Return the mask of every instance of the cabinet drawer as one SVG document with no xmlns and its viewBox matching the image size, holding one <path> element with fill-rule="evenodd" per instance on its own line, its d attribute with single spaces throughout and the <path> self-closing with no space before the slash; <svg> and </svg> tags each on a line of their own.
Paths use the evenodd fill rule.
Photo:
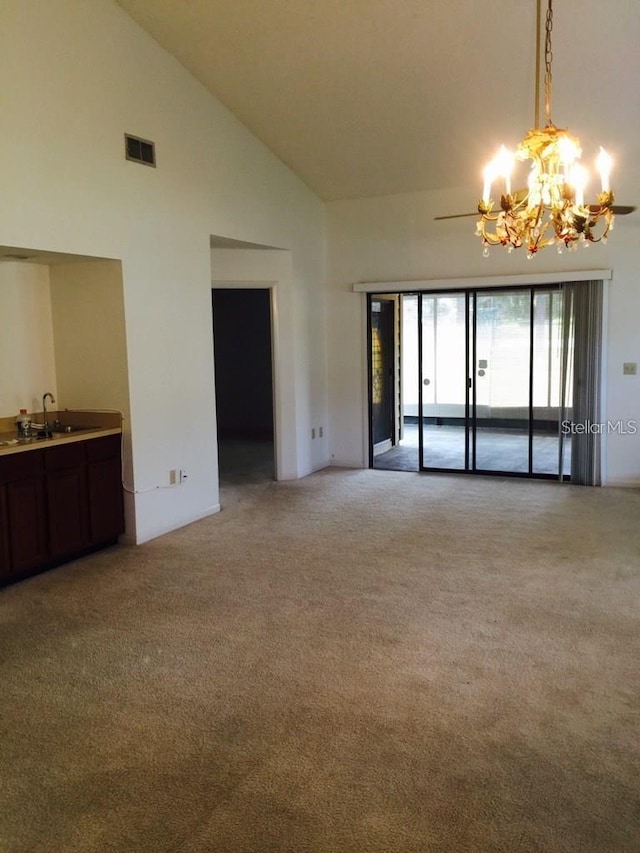
<svg viewBox="0 0 640 853">
<path fill-rule="evenodd" d="M 0 457 L 0 483 L 8 483 L 31 478 L 42 476 L 43 470 L 43 460 L 44 454 L 42 450 L 30 450 Z"/>
<path fill-rule="evenodd" d="M 62 445 L 49 448 L 45 451 L 45 467 L 46 471 L 51 471 L 69 468 L 83 467 L 85 463 L 85 442 L 76 442 L 66 445 Z"/>
<path fill-rule="evenodd" d="M 119 458 L 121 451 L 121 434 L 115 434 L 89 440 L 85 442 L 87 461 L 89 462 L 100 461 L 113 458 Z"/>
</svg>

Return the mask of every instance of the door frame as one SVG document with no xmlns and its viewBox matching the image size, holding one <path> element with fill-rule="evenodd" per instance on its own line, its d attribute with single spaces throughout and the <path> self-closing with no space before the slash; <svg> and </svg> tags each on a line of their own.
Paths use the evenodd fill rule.
<svg viewBox="0 0 640 853">
<path fill-rule="evenodd" d="M 367 297 L 367 321 L 366 326 L 367 348 L 367 399 L 368 403 L 367 416 L 368 436 L 373 437 L 373 402 L 371 398 L 371 391 L 373 379 L 372 348 L 372 335 L 371 314 L 373 301 L 382 301 L 391 303 L 393 307 L 393 351 L 391 359 L 393 367 L 393 433 L 390 446 L 395 446 L 402 436 L 402 391 L 401 386 L 402 334 L 402 323 L 399 294 L 372 294 Z M 373 461 L 375 457 L 375 445 L 370 437 L 368 441 L 369 451 L 369 467 L 373 467 Z"/>
<path fill-rule="evenodd" d="M 280 415 L 278 402 L 281 398 L 280 387 L 281 380 L 280 373 L 280 367 L 281 361 L 279 357 L 278 342 L 277 282 L 255 282 L 215 281 L 211 282 L 211 290 L 260 290 L 269 292 L 271 348 L 272 372 L 273 447 L 274 455 L 274 480 L 284 479 L 281 470 L 281 452 L 279 448 L 282 439 L 279 428 Z M 216 441 L 220 440 L 216 433 Z"/>
</svg>

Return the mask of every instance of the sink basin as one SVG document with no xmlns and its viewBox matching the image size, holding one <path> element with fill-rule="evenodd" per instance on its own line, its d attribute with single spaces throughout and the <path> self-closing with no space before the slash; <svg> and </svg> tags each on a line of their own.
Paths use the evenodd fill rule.
<svg viewBox="0 0 640 853">
<path fill-rule="evenodd" d="M 82 431 L 91 431 L 100 429 L 100 427 L 79 425 L 61 425 L 50 427 L 49 432 L 56 434 L 65 434 L 74 433 Z"/>
<path fill-rule="evenodd" d="M 71 425 L 52 425 L 45 431 L 41 425 L 37 425 L 32 431 L 32 437 L 39 439 L 53 438 L 80 432 L 87 432 L 99 430 L 101 426 Z"/>
</svg>

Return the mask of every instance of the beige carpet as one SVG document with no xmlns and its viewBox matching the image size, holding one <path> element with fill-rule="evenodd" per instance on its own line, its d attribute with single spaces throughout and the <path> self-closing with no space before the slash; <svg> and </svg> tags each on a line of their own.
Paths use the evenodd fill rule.
<svg viewBox="0 0 640 853">
<path fill-rule="evenodd" d="M 590 489 L 538 482 L 371 471 L 326 471 L 301 481 L 227 489 L 223 513 L 138 548 L 116 548 L 0 591 L 0 850 L 4 853 L 355 853 L 534 851 L 557 853 L 637 853 L 640 849 L 640 494 L 634 491 Z"/>
</svg>

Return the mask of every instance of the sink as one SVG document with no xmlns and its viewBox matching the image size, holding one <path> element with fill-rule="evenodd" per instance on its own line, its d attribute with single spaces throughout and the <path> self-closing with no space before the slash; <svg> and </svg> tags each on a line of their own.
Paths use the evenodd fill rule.
<svg viewBox="0 0 640 853">
<path fill-rule="evenodd" d="M 60 425 L 56 426 L 51 426 L 48 431 L 54 434 L 67 434 L 85 431 L 93 431 L 101 429 L 101 427 L 80 425 Z"/>
<path fill-rule="evenodd" d="M 82 432 L 89 432 L 99 430 L 103 427 L 97 426 L 75 425 L 49 425 L 46 431 L 41 425 L 32 426 L 32 437 L 39 439 L 44 439 L 57 437 Z"/>
</svg>

